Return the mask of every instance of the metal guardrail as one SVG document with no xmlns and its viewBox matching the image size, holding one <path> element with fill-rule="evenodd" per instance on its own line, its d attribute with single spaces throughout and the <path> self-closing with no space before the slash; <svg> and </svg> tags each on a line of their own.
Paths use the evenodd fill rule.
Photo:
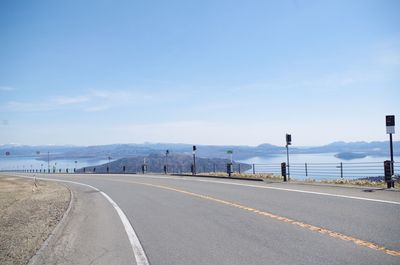
<svg viewBox="0 0 400 265">
<path fill-rule="evenodd" d="M 380 178 L 384 176 L 384 172 L 383 161 L 381 162 L 364 162 L 354 163 L 350 162 L 328 163 L 290 163 L 290 177 L 302 179 L 337 179 L 341 178 L 346 179 L 354 179 L 375 177 Z M 251 164 L 252 168 L 244 172 L 240 163 L 236 163 L 233 168 L 234 172 L 256 174 L 262 173 L 266 174 L 281 175 L 281 165 L 277 163 L 261 164 Z M 46 169 L 1 170 L 5 171 L 39 173 L 74 173 L 74 168 L 58 168 L 56 169 L 50 169 L 50 172 Z M 201 167 L 197 168 L 196 173 L 202 173 L 225 172 L 225 168 L 220 168 L 213 166 L 214 170 L 210 172 L 207 171 Z M 180 168 L 175 170 L 169 169 L 167 173 L 179 173 L 190 172 L 190 168 Z M 395 175 L 400 176 L 399 162 L 394 162 L 394 171 Z M 141 173 L 140 169 L 132 171 L 122 171 L 115 172 L 110 170 L 110 173 Z M 147 172 L 151 173 L 153 171 L 150 170 Z M 106 173 L 101 171 L 100 173 Z M 89 170 L 90 172 L 95 173 Z"/>
<path fill-rule="evenodd" d="M 304 179 L 323 179 L 344 178 L 353 179 L 375 177 L 383 177 L 384 173 L 383 162 L 363 162 L 355 163 L 347 162 L 349 163 L 340 162 L 338 163 L 290 163 L 289 170 L 290 168 L 290 176 L 292 177 Z M 252 174 L 263 173 L 281 175 L 281 168 L 280 164 L 252 164 Z M 399 162 L 394 162 L 395 175 L 400 174 L 399 166 Z"/>
</svg>

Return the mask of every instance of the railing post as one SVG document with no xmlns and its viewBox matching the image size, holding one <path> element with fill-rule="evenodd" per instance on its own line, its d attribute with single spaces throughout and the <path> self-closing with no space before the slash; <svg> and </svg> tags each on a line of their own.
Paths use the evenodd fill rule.
<svg viewBox="0 0 400 265">
<path fill-rule="evenodd" d="M 238 173 L 241 174 L 241 164 L 239 162 L 238 167 Z"/>
<path fill-rule="evenodd" d="M 340 173 L 342 179 L 343 177 L 343 164 L 344 163 L 340 162 Z"/>
<path fill-rule="evenodd" d="M 305 163 L 305 172 L 307 178 L 308 176 L 308 170 L 307 163 Z"/>
<path fill-rule="evenodd" d="M 253 175 L 255 175 L 255 164 L 251 165 L 253 166 Z"/>
</svg>

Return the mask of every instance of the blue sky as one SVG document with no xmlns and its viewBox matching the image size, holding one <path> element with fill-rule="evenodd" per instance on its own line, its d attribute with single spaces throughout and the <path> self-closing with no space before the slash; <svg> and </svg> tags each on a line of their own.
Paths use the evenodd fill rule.
<svg viewBox="0 0 400 265">
<path fill-rule="evenodd" d="M 165 142 L 207 144 L 257 145 L 263 143 L 283 145 L 285 132 L 292 133 L 293 145 L 318 145 L 340 140 L 349 141 L 363 141 L 386 140 L 384 119 L 387 114 L 400 116 L 400 1 L 377 0 L 373 1 L 168 1 L 24 1 L 0 1 L 0 144 L 14 143 L 25 144 L 65 144 L 86 145 L 120 143 Z"/>
</svg>

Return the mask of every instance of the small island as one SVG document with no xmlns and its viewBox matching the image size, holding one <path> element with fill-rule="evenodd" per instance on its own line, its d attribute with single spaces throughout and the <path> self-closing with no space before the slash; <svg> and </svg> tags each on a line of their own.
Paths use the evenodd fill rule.
<svg viewBox="0 0 400 265">
<path fill-rule="evenodd" d="M 361 158 L 364 158 L 368 155 L 364 153 L 362 153 L 346 152 L 336 153 L 335 157 L 344 160 L 349 160 Z"/>
</svg>

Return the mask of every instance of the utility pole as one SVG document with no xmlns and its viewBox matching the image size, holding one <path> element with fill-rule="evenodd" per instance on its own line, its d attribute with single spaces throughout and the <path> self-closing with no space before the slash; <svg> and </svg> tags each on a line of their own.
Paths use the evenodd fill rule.
<svg viewBox="0 0 400 265">
<path fill-rule="evenodd" d="M 109 160 L 107 167 L 107 173 L 109 173 L 110 169 L 110 167 L 109 169 L 111 157 L 109 155 L 108 157 L 108 162 Z"/>
<path fill-rule="evenodd" d="M 169 173 L 168 172 L 168 158 L 169 150 L 166 150 L 166 154 L 165 152 L 166 156 L 165 167 L 165 174 Z"/>
<path fill-rule="evenodd" d="M 147 170 L 146 159 L 147 158 L 143 158 L 142 173 L 143 174 L 145 174 Z"/>
<path fill-rule="evenodd" d="M 286 134 L 286 143 L 287 159 L 287 172 L 288 180 L 290 180 L 290 172 L 289 155 L 289 145 L 291 145 L 291 134 Z"/>
<path fill-rule="evenodd" d="M 197 149 L 195 145 L 193 145 L 193 170 L 192 174 L 195 175 L 196 175 L 196 151 Z"/>
<path fill-rule="evenodd" d="M 227 164 L 227 172 L 229 177 L 231 177 L 231 175 L 233 172 L 233 150 L 228 150 L 227 153 L 228 154 L 230 155 L 230 163 Z"/>
</svg>

